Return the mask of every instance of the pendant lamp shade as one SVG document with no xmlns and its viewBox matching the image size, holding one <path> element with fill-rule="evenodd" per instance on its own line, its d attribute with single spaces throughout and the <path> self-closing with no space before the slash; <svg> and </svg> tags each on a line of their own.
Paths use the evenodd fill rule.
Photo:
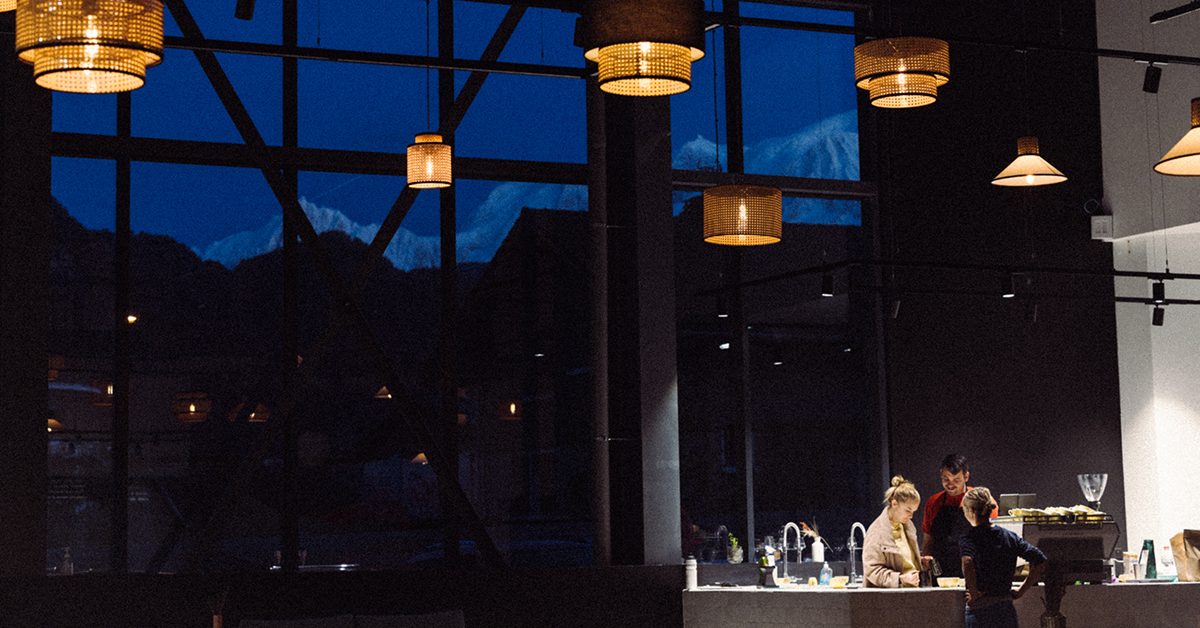
<svg viewBox="0 0 1200 628">
<path fill-rule="evenodd" d="M 586 49 L 585 58 L 598 64 L 598 80 L 600 89 L 608 93 L 627 96 L 665 96 L 688 91 L 691 81 L 691 64 L 704 56 L 703 0 L 598 0 L 588 3 L 579 34 L 580 44 Z"/>
<path fill-rule="evenodd" d="M 163 6 L 160 0 L 18 0 L 16 11 L 16 51 L 22 61 L 32 65 L 36 84 L 51 90 L 76 93 L 103 93 L 128 92 L 144 85 L 146 68 L 161 63 L 163 51 Z"/>
<path fill-rule="evenodd" d="M 938 39 L 922 37 L 898 37 L 868 41 L 855 47 L 854 54 L 856 86 L 868 91 L 871 105 L 884 108 L 911 108 L 930 104 L 936 101 L 939 87 L 947 83 L 950 77 L 949 46 L 947 42 Z"/>
<path fill-rule="evenodd" d="M 16 8 L 17 0 L 0 0 L 0 12 L 5 12 L 14 10 Z"/>
<path fill-rule="evenodd" d="M 706 189 L 703 194 L 704 240 L 708 243 L 737 246 L 751 246 L 779 243 L 782 235 L 782 192 L 777 188 L 741 185 L 723 185 Z"/>
<path fill-rule="evenodd" d="M 1038 138 L 1034 136 L 1025 136 L 1018 139 L 1017 157 L 1002 171 L 992 180 L 992 184 L 1001 186 L 1022 187 L 1039 186 L 1060 183 L 1068 180 L 1065 175 L 1040 156 Z"/>
<path fill-rule="evenodd" d="M 416 135 L 413 145 L 407 147 L 407 186 L 419 189 L 446 188 L 452 184 L 452 147 L 443 141 L 443 136 L 436 133 L 424 133 Z"/>
<path fill-rule="evenodd" d="M 1154 165 L 1154 170 L 1162 174 L 1181 176 L 1200 176 L 1200 98 L 1196 98 L 1191 101 L 1191 129 Z"/>
</svg>

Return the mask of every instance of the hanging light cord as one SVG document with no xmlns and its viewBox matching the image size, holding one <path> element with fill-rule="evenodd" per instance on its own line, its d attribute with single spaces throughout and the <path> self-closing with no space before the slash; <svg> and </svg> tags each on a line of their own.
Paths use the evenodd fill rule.
<svg viewBox="0 0 1200 628">
<path fill-rule="evenodd" d="M 316 46 L 321 47 L 322 2 L 324 0 L 317 0 L 317 6 L 316 15 L 317 19 L 316 32 Z"/>
<path fill-rule="evenodd" d="M 431 122 L 431 101 L 430 70 L 429 59 L 431 54 L 430 35 L 430 17 L 431 13 L 430 8 L 431 4 L 431 0 L 426 0 L 425 5 L 426 10 L 425 49 L 426 62 L 425 75 L 426 107 L 426 128 L 432 131 Z"/>
</svg>

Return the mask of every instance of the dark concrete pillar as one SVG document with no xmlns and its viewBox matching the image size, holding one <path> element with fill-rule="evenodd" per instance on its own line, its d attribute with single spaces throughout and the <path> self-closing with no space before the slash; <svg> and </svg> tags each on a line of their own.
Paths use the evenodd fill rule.
<svg viewBox="0 0 1200 628">
<path fill-rule="evenodd" d="M 606 270 L 597 293 L 606 304 L 602 355 L 606 364 L 605 389 L 597 394 L 598 408 L 607 403 L 607 431 L 596 434 L 606 444 L 607 464 L 607 518 L 601 514 L 597 532 L 610 546 L 612 564 L 650 564 L 679 563 L 681 550 L 678 430 L 671 181 L 670 111 L 668 98 L 632 98 L 607 96 L 590 99 L 593 142 L 603 129 L 603 162 L 592 167 L 602 171 L 593 177 L 593 194 L 599 192 L 604 203 L 592 202 L 593 224 L 602 225 Z"/>
<path fill-rule="evenodd" d="M 13 12 L 0 15 L 0 45 L 7 53 L 0 55 L 0 179 L 0 520 L 3 524 L 3 539 L 0 543 L 0 576 L 44 575 L 46 539 L 47 431 L 47 392 L 46 375 L 48 351 L 50 162 L 49 141 L 51 102 L 50 93 L 34 85 L 30 69 L 13 55 Z"/>
</svg>

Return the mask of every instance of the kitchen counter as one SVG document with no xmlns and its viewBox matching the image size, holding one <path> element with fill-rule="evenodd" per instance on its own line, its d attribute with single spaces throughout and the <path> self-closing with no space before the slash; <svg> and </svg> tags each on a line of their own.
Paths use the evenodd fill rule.
<svg viewBox="0 0 1200 628">
<path fill-rule="evenodd" d="M 812 627 L 903 628 L 918 626 L 929 628 L 963 628 L 963 589 L 833 589 L 829 587 L 788 586 L 772 589 L 763 589 L 750 586 L 732 587 L 703 586 L 697 591 L 683 591 L 683 623 L 686 628 L 787 625 Z M 1200 628 L 1200 583 L 1131 584 L 1071 586 L 1067 589 L 1061 610 L 1072 628 Z M 1041 588 L 1037 587 L 1016 603 L 1021 626 L 1038 627 L 1043 609 Z"/>
</svg>

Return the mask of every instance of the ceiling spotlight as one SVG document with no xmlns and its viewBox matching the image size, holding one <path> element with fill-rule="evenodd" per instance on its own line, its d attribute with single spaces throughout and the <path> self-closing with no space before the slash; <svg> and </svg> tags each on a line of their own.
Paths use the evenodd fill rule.
<svg viewBox="0 0 1200 628">
<path fill-rule="evenodd" d="M 834 287 L 833 276 L 829 273 L 824 273 L 821 282 L 821 297 L 834 297 Z"/>
<path fill-rule="evenodd" d="M 1163 326 L 1164 322 L 1165 310 L 1163 307 L 1155 306 L 1152 312 L 1152 325 L 1157 326 Z"/>
<path fill-rule="evenodd" d="M 719 344 L 719 349 L 724 351 L 725 350 L 729 350 L 731 347 L 731 343 L 727 342 L 724 342 Z"/>
<path fill-rule="evenodd" d="M 1161 304 L 1165 303 L 1165 285 L 1161 280 L 1152 284 L 1152 301 L 1156 304 Z"/>
<path fill-rule="evenodd" d="M 716 318 L 722 319 L 729 318 L 729 312 L 725 298 L 723 296 L 719 296 L 717 300 L 717 305 Z"/>
<path fill-rule="evenodd" d="M 1150 16 L 1149 20 L 1152 25 L 1161 23 L 1167 20 L 1187 14 L 1200 9 L 1200 0 L 1194 0 L 1183 5 L 1155 13 Z"/>
<path fill-rule="evenodd" d="M 1144 79 L 1142 88 L 1144 92 L 1154 94 L 1158 93 L 1162 72 L 1162 68 L 1151 63 L 1145 69 Z"/>
<path fill-rule="evenodd" d="M 234 16 L 238 19 L 243 20 L 251 20 L 253 17 L 255 5 L 255 0 L 237 0 Z"/>
<path fill-rule="evenodd" d="M 1004 275 L 1001 279 L 1001 294 L 1002 298 L 1014 298 L 1016 295 L 1014 283 L 1012 275 Z"/>
</svg>

